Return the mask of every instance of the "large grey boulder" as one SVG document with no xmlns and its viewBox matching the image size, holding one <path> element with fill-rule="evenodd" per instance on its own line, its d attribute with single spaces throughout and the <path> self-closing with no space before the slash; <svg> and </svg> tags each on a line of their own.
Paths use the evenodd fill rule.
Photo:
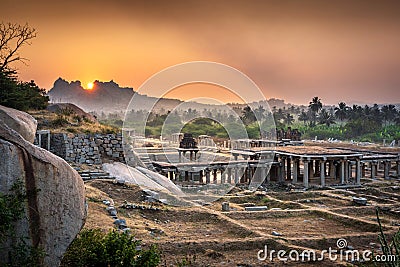
<svg viewBox="0 0 400 267">
<path fill-rule="evenodd" d="M 37 122 L 35 118 L 28 114 L 24 112 L 10 108 L 6 107 L 0 105 L 0 121 L 2 121 L 11 128 L 17 132 L 26 140 L 32 143 L 34 142 L 37 126 Z"/>
<path fill-rule="evenodd" d="M 12 129 L 1 119 L 0 122 L 0 192 L 8 194 L 13 184 L 17 181 L 22 181 L 23 186 L 28 194 L 24 218 L 15 223 L 15 230 L 18 237 L 27 237 L 28 244 L 42 248 L 46 254 L 43 264 L 45 266 L 58 266 L 67 248 L 82 228 L 86 217 L 86 207 L 83 182 L 78 173 L 67 164 L 64 160 L 45 150 L 35 146 L 26 140 L 16 131 Z M 5 248 L 0 251 L 0 265 L 8 260 L 8 253 L 13 240 L 9 239 L 5 243 Z M 22 129 L 22 133 L 28 133 L 30 129 Z"/>
</svg>

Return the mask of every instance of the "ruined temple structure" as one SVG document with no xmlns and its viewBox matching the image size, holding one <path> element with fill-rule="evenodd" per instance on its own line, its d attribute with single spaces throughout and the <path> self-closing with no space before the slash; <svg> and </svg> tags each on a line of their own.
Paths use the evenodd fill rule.
<svg viewBox="0 0 400 267">
<path fill-rule="evenodd" d="M 178 149 L 179 157 L 179 162 L 183 161 L 182 160 L 182 154 L 183 152 L 184 157 L 188 151 L 189 153 L 189 159 L 191 162 L 194 158 L 195 161 L 197 158 L 197 153 L 199 150 L 197 146 L 197 143 L 193 137 L 192 134 L 188 133 L 184 133 L 184 135 L 181 141 Z"/>
<path fill-rule="evenodd" d="M 289 128 L 285 131 L 284 129 L 276 129 L 276 136 L 278 141 L 285 139 L 293 141 L 300 141 L 301 139 L 301 134 L 298 129 L 291 129 L 291 127 L 287 127 Z"/>
<path fill-rule="evenodd" d="M 197 148 L 197 143 L 190 133 L 184 133 L 183 139 L 180 141 L 180 145 L 179 148 L 181 148 L 186 149 Z"/>
</svg>

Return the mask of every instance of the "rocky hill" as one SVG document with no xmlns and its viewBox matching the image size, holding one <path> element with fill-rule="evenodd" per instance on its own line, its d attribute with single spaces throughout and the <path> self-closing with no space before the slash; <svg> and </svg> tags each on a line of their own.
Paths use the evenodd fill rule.
<svg viewBox="0 0 400 267">
<path fill-rule="evenodd" d="M 59 77 L 55 82 L 53 86 L 49 91 L 48 94 L 52 103 L 72 103 L 78 106 L 87 112 L 94 111 L 99 114 L 103 112 L 106 113 L 113 113 L 123 111 L 125 111 L 131 99 L 136 92 L 132 88 L 126 87 L 121 87 L 113 81 L 105 82 L 95 81 L 94 84 L 93 89 L 89 90 L 85 90 L 82 86 L 80 81 L 69 82 Z M 137 96 L 139 100 L 134 109 L 138 110 L 147 108 L 150 104 L 152 98 L 145 95 L 138 94 Z M 161 99 L 160 104 L 164 109 L 172 109 L 182 101 L 174 99 Z"/>
<path fill-rule="evenodd" d="M 80 81 L 69 82 L 59 77 L 55 82 L 53 86 L 48 93 L 51 103 L 71 103 L 78 106 L 87 112 L 96 112 L 97 114 L 108 113 L 125 112 L 132 97 L 136 93 L 135 105 L 130 109 L 141 110 L 147 110 L 154 102 L 154 97 L 141 94 L 128 87 L 121 87 L 113 81 L 106 82 L 96 81 L 94 83 L 93 89 L 87 90 L 83 88 Z M 157 111 L 163 109 L 164 111 L 172 110 L 183 102 L 177 99 L 161 98 L 152 110 Z M 195 102 L 191 102 L 186 105 L 181 105 L 179 109 L 185 109 L 189 108 L 199 110 L 210 109 L 208 110 L 217 109 L 223 110 L 226 109 L 226 105 L 214 105 Z M 284 107 L 289 108 L 292 104 L 285 103 L 283 100 L 272 98 L 267 101 L 250 103 L 250 106 L 255 108 L 261 105 L 266 106 L 268 101 L 270 107 L 282 108 Z M 229 104 L 231 107 L 244 108 L 246 104 Z M 300 106 L 302 109 L 306 106 Z"/>
</svg>

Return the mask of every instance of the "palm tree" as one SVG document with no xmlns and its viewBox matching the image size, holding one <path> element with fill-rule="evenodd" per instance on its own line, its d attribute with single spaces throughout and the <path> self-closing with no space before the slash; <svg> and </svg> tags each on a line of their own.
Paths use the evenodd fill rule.
<svg viewBox="0 0 400 267">
<path fill-rule="evenodd" d="M 284 117 L 284 122 L 286 125 L 290 125 L 292 124 L 294 120 L 293 115 L 289 114 L 291 113 L 286 113 Z"/>
<path fill-rule="evenodd" d="M 318 117 L 319 122 L 320 124 L 324 124 L 329 127 L 331 124 L 335 124 L 335 120 L 333 114 L 329 112 L 325 109 L 322 109 Z"/>
<path fill-rule="evenodd" d="M 344 102 L 342 102 L 338 103 L 338 107 L 334 107 L 335 113 L 336 118 L 343 122 L 347 117 L 349 108 Z"/>
<path fill-rule="evenodd" d="M 318 112 L 322 109 L 322 104 L 321 99 L 316 96 L 317 97 L 313 97 L 311 102 L 309 102 L 309 106 L 308 106 L 312 116 L 313 126 L 315 125 Z"/>
<path fill-rule="evenodd" d="M 259 105 L 258 108 L 257 107 L 254 111 L 254 115 L 255 114 L 257 119 L 261 121 L 265 116 L 265 114 L 264 114 L 266 110 L 265 110 L 263 106 Z"/>
<path fill-rule="evenodd" d="M 318 113 L 322 108 L 322 104 L 321 99 L 317 97 L 313 97 L 311 102 L 309 102 L 309 106 L 308 106 L 314 113 Z"/>
<path fill-rule="evenodd" d="M 375 103 L 371 109 L 371 117 L 373 121 L 380 125 L 382 124 L 382 116 L 381 111 L 378 105 L 376 104 Z"/>
<path fill-rule="evenodd" d="M 279 108 L 278 111 L 273 114 L 274 118 L 274 119 L 276 122 L 280 122 L 283 118 L 284 119 L 285 114 L 281 108 Z"/>
<path fill-rule="evenodd" d="M 395 107 L 396 106 L 389 104 L 391 105 L 384 105 L 381 109 L 382 114 L 385 122 L 385 126 L 388 122 L 389 123 L 394 120 L 395 116 L 396 118 L 397 111 Z"/>
</svg>

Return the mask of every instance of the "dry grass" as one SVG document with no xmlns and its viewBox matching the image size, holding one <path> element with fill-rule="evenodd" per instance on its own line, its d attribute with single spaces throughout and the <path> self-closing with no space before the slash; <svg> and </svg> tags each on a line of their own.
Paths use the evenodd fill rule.
<svg viewBox="0 0 400 267">
<path fill-rule="evenodd" d="M 53 133 L 115 133 L 120 132 L 118 128 L 108 125 L 102 124 L 96 121 L 92 121 L 82 116 L 72 113 L 73 114 L 65 113 L 58 113 L 50 112 L 46 110 L 39 111 L 29 111 L 29 114 L 33 116 L 38 122 L 38 130 L 49 130 Z"/>
</svg>

